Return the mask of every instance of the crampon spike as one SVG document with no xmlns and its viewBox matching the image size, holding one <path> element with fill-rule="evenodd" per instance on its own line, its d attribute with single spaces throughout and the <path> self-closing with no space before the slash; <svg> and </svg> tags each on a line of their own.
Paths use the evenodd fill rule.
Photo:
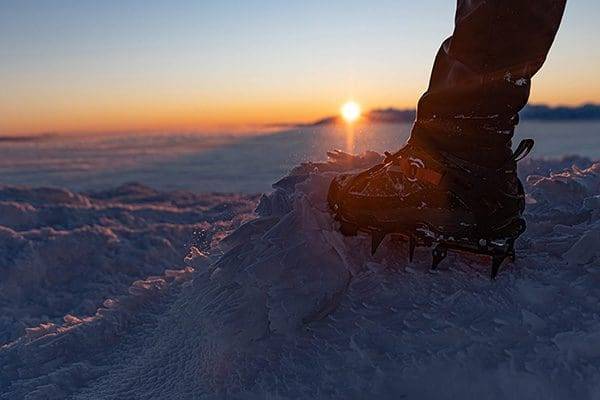
<svg viewBox="0 0 600 400">
<path fill-rule="evenodd" d="M 433 256 L 431 270 L 436 270 L 439 264 L 442 260 L 446 258 L 447 254 L 447 250 L 444 246 L 440 245 L 438 245 L 434 248 L 433 252 Z"/>
<path fill-rule="evenodd" d="M 409 261 L 412 262 L 413 260 L 416 245 L 416 241 L 414 237 L 410 235 L 409 240 Z"/>
<path fill-rule="evenodd" d="M 376 252 L 381 243 L 384 239 L 386 234 L 380 231 L 376 231 L 372 233 L 372 247 L 371 252 L 373 256 Z"/>
<path fill-rule="evenodd" d="M 496 277 L 499 271 L 501 265 L 507 256 L 507 254 L 502 254 L 498 255 L 494 255 L 492 258 L 491 280 L 495 280 Z"/>
</svg>

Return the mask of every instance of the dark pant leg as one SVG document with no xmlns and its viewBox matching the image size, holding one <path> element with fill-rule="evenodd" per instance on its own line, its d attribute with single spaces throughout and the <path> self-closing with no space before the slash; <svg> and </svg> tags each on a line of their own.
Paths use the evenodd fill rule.
<svg viewBox="0 0 600 400">
<path fill-rule="evenodd" d="M 518 118 L 518 113 L 526 104 L 529 97 L 531 78 L 542 67 L 557 31 L 564 11 L 566 0 L 458 0 L 454 34 L 442 44 L 435 61 L 428 90 L 419 101 L 416 122 L 410 139 L 482 164 L 495 165 L 509 157 L 511 141 Z"/>
</svg>

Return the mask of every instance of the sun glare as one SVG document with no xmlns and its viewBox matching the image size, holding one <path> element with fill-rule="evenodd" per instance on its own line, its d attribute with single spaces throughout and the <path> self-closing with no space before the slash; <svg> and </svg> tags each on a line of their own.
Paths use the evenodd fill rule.
<svg viewBox="0 0 600 400">
<path fill-rule="evenodd" d="M 352 101 L 345 103 L 341 108 L 341 114 L 344 120 L 350 123 L 354 122 L 359 118 L 361 114 L 361 110 L 360 105 Z"/>
</svg>

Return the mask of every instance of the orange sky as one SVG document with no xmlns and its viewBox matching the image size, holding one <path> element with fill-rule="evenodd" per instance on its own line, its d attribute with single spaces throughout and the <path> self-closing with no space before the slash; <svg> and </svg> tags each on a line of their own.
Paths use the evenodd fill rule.
<svg viewBox="0 0 600 400">
<path fill-rule="evenodd" d="M 0 123 L 0 131 L 4 134 L 47 132 L 187 131 L 209 131 L 252 130 L 263 125 L 296 122 L 309 122 L 338 113 L 340 105 L 347 100 L 352 99 L 360 103 L 364 110 L 379 107 L 413 108 L 428 79 L 424 73 L 421 81 L 397 90 L 393 87 L 370 86 L 365 88 L 354 85 L 354 90 L 324 85 L 318 89 L 304 90 L 290 86 L 290 90 L 228 90 L 205 97 L 201 91 L 158 91 L 154 94 L 142 91 L 135 94 L 128 90 L 121 93 L 96 91 L 88 93 L 65 90 L 63 96 L 59 92 L 36 96 L 17 98 L 2 106 L 2 113 L 5 117 Z M 600 86 L 597 81 L 560 79 L 560 71 L 553 71 L 548 67 L 549 72 L 544 72 L 535 80 L 531 101 L 547 103 L 553 105 L 576 105 L 586 102 L 599 100 Z M 315 83 L 307 87 L 314 88 Z"/>
</svg>

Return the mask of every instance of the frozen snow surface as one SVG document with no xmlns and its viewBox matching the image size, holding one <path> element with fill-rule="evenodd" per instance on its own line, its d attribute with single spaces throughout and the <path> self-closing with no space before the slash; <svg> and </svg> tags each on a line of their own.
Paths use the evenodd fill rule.
<svg viewBox="0 0 600 400">
<path fill-rule="evenodd" d="M 24 328 L 37 325 L 42 322 L 58 322 L 65 314 L 92 315 L 104 299 L 125 292 L 131 283 L 138 279 L 162 274 L 166 268 L 181 267 L 183 258 L 192 246 L 202 249 L 210 248 L 211 243 L 249 218 L 256 204 L 257 196 L 206 194 L 202 195 L 183 192 L 159 192 L 138 184 L 128 184 L 112 190 L 85 194 L 78 194 L 62 189 L 0 186 L 0 346 L 24 334 Z"/>
<path fill-rule="evenodd" d="M 407 261 L 407 244 L 386 239 L 375 256 L 371 256 L 368 237 L 342 237 L 326 208 L 328 182 L 337 172 L 367 167 L 381 158 L 373 151 L 358 157 L 336 152 L 329 163 L 304 163 L 274 185 L 274 191 L 260 199 L 255 217 L 222 240 L 222 235 L 247 218 L 253 198 L 161 193 L 133 185 L 96 195 L 9 187 L 1 189 L 1 297 L 3 338 L 10 341 L 0 348 L 0 399 L 362 399 L 366 398 L 405 399 L 589 399 L 600 398 L 600 166 L 581 158 L 552 161 L 530 161 L 521 165 L 528 193 L 528 230 L 518 242 L 516 263 L 506 264 L 495 282 L 489 280 L 489 259 L 451 253 L 436 273 L 429 272 L 430 253 L 420 248 L 412 264 Z M 192 242 L 192 231 L 202 229 L 207 233 L 202 245 Z M 178 251 L 193 246 L 184 261 Z M 56 318 L 60 312 L 67 314 L 61 323 Z M 94 313 L 88 309 L 104 301 Z"/>
</svg>

